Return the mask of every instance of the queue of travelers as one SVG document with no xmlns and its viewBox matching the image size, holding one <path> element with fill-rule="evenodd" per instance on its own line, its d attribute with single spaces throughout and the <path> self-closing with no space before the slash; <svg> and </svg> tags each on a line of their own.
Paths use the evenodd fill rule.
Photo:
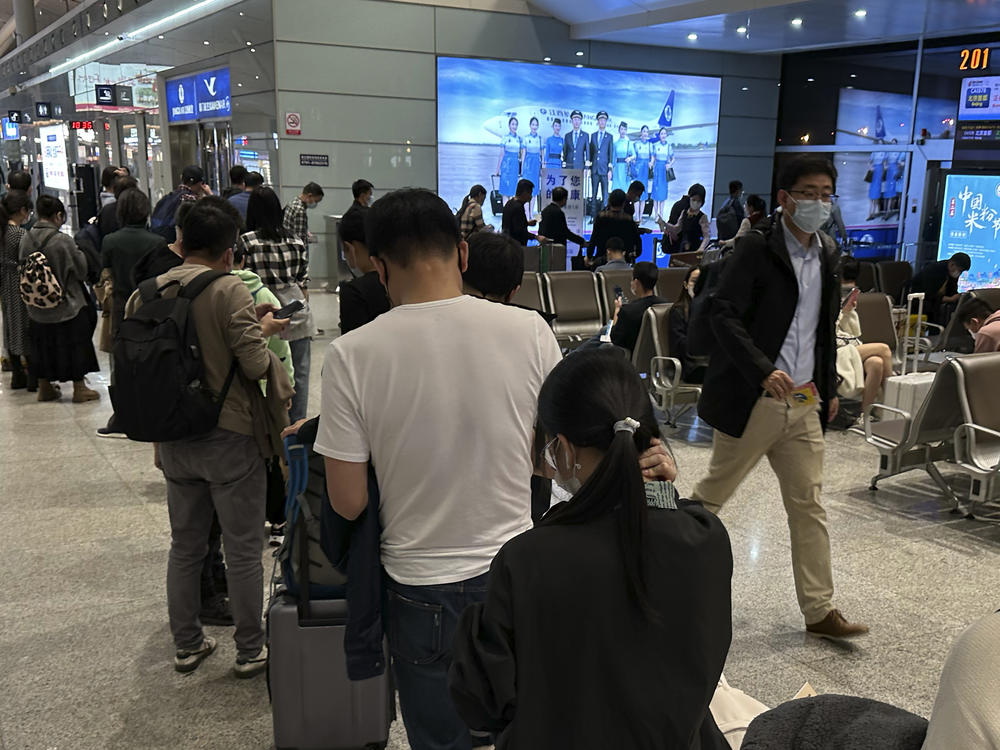
<svg viewBox="0 0 1000 750">
<path fill-rule="evenodd" d="M 352 279 L 340 286 L 341 333 L 324 354 L 319 409 L 309 409 L 310 342 L 317 329 L 308 304 L 308 208 L 322 200 L 323 189 L 311 182 L 287 206 L 252 173 L 234 171 L 229 199 L 212 196 L 195 166 L 184 169 L 180 186 L 151 210 L 148 197 L 118 174 L 107 185 L 119 228 L 101 239 L 113 333 L 144 318 L 143 308 L 195 288 L 189 303 L 207 390 L 218 404 L 209 430 L 158 442 L 158 463 L 166 480 L 171 532 L 166 594 L 177 672 L 193 672 L 219 645 L 204 623 L 234 624 L 235 676 L 248 679 L 267 670 L 268 651 L 262 615 L 264 532 L 286 520 L 266 499 L 281 440 L 319 412 L 315 451 L 323 457 L 328 504 L 346 524 L 369 511 L 371 471 L 378 491 L 378 581 L 396 691 L 411 748 L 530 747 L 728 748 L 711 708 L 732 639 L 733 559 L 722 509 L 765 455 L 778 478 L 789 527 L 793 579 L 805 633 L 833 640 L 863 636 L 869 627 L 847 618 L 835 604 L 831 537 L 821 497 L 825 426 L 839 411 L 841 352 L 860 373 L 866 406 L 891 374 L 891 352 L 857 343 L 855 269 L 819 229 L 828 218 L 838 174 L 825 158 L 790 159 L 778 178 L 779 215 L 769 227 L 757 202 L 748 199 L 736 242 L 712 289 L 712 357 L 696 357 L 688 345 L 701 268 L 690 267 L 669 316 L 670 339 L 687 382 L 704 383 L 698 413 L 714 430 L 709 468 L 687 500 L 674 487 L 678 470 L 663 440 L 646 385 L 621 351 L 634 349 L 644 311 L 659 303 L 656 264 L 633 261 L 641 245 L 625 191 L 612 191 L 601 227 L 631 226 L 626 239 L 610 228 L 587 257 L 596 270 L 631 269 L 631 301 L 616 300 L 609 346 L 586 347 L 565 357 L 544 314 L 511 304 L 522 278 L 530 221 L 523 210 L 535 186 L 522 179 L 504 213 L 504 233 L 489 232 L 481 218 L 486 189 L 475 185 L 458 214 L 430 190 L 398 189 L 373 202 L 372 183 L 360 179 L 338 229 Z M 4 348 L 17 363 L 11 386 L 35 384 L 40 402 L 59 399 L 59 382 L 73 382 L 75 403 L 99 398 L 83 378 L 99 369 L 92 341 L 98 312 L 86 284 L 87 258 L 61 227 L 67 218 L 60 200 L 11 189 L 0 202 Z M 998 651 L 996 616 L 962 638 L 947 665 L 925 748 L 945 747 L 962 710 L 960 694 L 980 688 L 963 680 L 970 642 Z M 703 249 L 708 240 L 704 187 L 695 184 L 665 230 L 684 249 Z M 996 350 L 998 314 L 987 305 L 966 304 L 958 312 L 960 323 Z M 974 704 L 979 737 L 1000 738 L 1000 721 L 985 700 Z M 545 210 L 541 226 L 557 237 L 572 237 L 559 210 Z M 14 269 L 30 271 L 31 296 L 11 280 Z M 220 568 L 225 595 L 203 585 Z M 549 480 L 570 500 L 549 505 Z M 39 220 L 28 232 L 22 227 L 33 207 Z M 543 481 L 545 503 L 535 507 Z"/>
</svg>

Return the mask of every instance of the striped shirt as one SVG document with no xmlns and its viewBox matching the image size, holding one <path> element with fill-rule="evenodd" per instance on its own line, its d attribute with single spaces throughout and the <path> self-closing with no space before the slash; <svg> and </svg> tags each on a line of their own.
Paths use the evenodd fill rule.
<svg viewBox="0 0 1000 750">
<path fill-rule="evenodd" d="M 461 217 L 460 224 L 461 235 L 464 240 L 468 240 L 471 235 L 485 228 L 485 224 L 481 206 L 474 201 L 470 201 Z"/>
<path fill-rule="evenodd" d="M 241 235 L 237 242 L 237 247 L 246 253 L 246 267 L 255 272 L 266 286 L 277 286 L 287 284 L 297 284 L 304 288 L 308 287 L 309 278 L 305 243 L 297 237 L 290 236 L 286 233 L 283 239 L 278 241 L 270 240 L 258 236 L 257 232 L 251 231 Z"/>
</svg>

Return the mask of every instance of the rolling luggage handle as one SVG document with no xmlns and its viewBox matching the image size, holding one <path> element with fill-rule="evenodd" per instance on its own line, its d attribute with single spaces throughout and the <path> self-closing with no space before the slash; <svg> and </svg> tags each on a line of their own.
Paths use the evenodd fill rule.
<svg viewBox="0 0 1000 750">
<path fill-rule="evenodd" d="M 298 502 L 299 496 L 305 492 L 308 482 L 308 458 L 305 446 L 299 442 L 297 436 L 290 435 L 284 439 L 285 456 L 289 471 L 286 505 L 286 521 L 294 533 L 304 535 L 299 545 L 299 565 L 297 606 L 300 626 L 307 627 L 339 625 L 344 623 L 344 618 L 313 618 L 310 597 L 311 586 L 308 535 L 308 521 L 312 519 L 312 512 L 308 506 L 308 502 Z M 299 512 L 306 521 L 299 523 Z"/>
<path fill-rule="evenodd" d="M 922 322 L 925 293 L 918 292 L 907 294 L 907 309 L 902 346 L 902 364 L 901 375 L 907 375 L 907 363 L 912 342 L 913 356 L 914 373 L 919 370 L 917 359 L 918 355 L 918 344 Z M 917 302 L 917 314 L 914 322 L 912 311 L 914 302 Z M 911 337 L 911 321 L 913 321 L 913 328 Z"/>
</svg>

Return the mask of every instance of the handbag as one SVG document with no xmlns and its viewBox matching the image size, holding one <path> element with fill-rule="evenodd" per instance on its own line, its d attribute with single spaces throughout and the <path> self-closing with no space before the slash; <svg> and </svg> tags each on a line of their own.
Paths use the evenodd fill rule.
<svg viewBox="0 0 1000 750">
<path fill-rule="evenodd" d="M 670 167 L 666 167 L 666 181 L 669 182 L 676 180 L 676 177 L 674 169 Z"/>
<path fill-rule="evenodd" d="M 869 167 L 864 177 L 864 182 L 871 183 L 873 179 L 874 172 L 873 168 Z"/>
</svg>

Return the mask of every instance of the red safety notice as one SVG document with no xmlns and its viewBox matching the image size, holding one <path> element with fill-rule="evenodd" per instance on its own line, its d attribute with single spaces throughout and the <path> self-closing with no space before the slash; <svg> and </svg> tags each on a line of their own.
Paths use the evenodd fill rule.
<svg viewBox="0 0 1000 750">
<path fill-rule="evenodd" d="M 301 118 L 299 113 L 291 112 L 287 112 L 285 116 L 286 135 L 301 135 Z"/>
</svg>

